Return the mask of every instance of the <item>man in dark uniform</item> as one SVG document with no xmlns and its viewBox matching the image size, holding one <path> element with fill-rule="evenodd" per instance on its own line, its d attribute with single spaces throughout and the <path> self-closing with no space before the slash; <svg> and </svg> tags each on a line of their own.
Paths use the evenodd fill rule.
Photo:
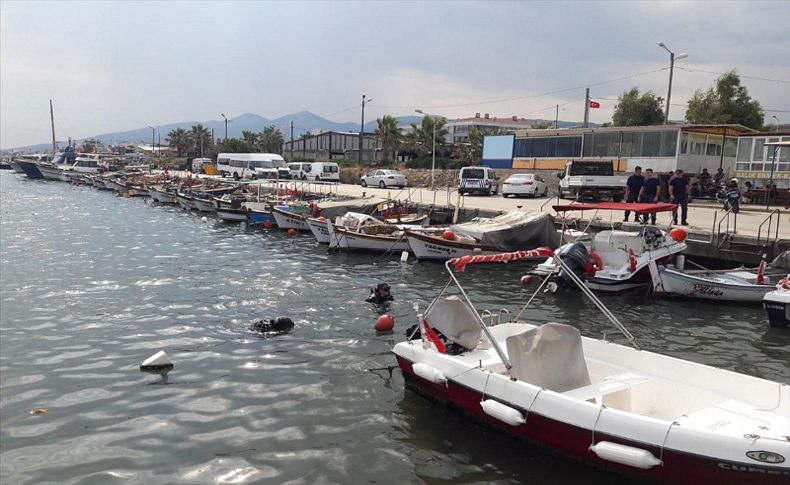
<svg viewBox="0 0 790 485">
<path fill-rule="evenodd" d="M 681 209 L 681 225 L 688 225 L 687 219 L 689 194 L 689 181 L 684 177 L 683 170 L 677 169 L 675 172 L 675 176 L 670 180 L 669 187 L 670 202 L 678 204 Z M 673 211 L 673 224 L 677 225 L 677 211 Z"/>
<path fill-rule="evenodd" d="M 625 199 L 626 203 L 633 203 L 638 201 L 641 188 L 642 188 L 645 180 L 641 173 L 641 166 L 636 166 L 634 170 L 634 174 L 628 177 L 626 184 Z M 628 222 L 630 213 L 631 212 L 626 209 L 623 222 Z"/>
<path fill-rule="evenodd" d="M 644 203 L 656 203 L 659 199 L 660 188 L 659 179 L 655 177 L 652 168 L 647 168 L 645 172 L 646 176 L 644 183 L 639 193 L 639 202 Z M 656 225 L 656 213 L 654 212 L 650 214 L 651 224 Z M 643 222 L 647 224 L 648 215 L 646 214 Z"/>
</svg>

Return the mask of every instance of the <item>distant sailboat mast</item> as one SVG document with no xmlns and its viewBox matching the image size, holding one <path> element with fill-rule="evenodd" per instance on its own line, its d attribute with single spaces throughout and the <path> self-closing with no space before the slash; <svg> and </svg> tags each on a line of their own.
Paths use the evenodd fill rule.
<svg viewBox="0 0 790 485">
<path fill-rule="evenodd" d="M 55 135 L 54 118 L 53 105 L 52 100 L 49 100 L 50 107 L 51 123 L 52 137 L 53 155 L 57 153 L 57 149 Z"/>
</svg>

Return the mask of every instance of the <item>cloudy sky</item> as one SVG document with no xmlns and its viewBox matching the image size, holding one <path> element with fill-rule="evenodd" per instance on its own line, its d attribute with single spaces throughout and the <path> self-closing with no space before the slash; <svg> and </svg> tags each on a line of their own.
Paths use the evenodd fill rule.
<svg viewBox="0 0 790 485">
<path fill-rule="evenodd" d="M 362 93 L 374 100 L 366 108 L 366 117 L 413 114 L 416 108 L 447 117 L 474 116 L 475 112 L 553 119 L 556 103 L 561 105 L 560 119 L 582 120 L 584 86 L 591 86 L 592 98 L 601 101 L 601 109 L 592 110 L 591 121 L 609 121 L 617 96 L 632 86 L 666 96 L 669 55 L 655 44 L 661 40 L 677 53 L 687 52 L 690 56 L 676 64 L 670 118 L 682 120 L 684 104 L 696 89 L 709 87 L 720 73 L 736 67 L 751 95 L 782 122 L 790 122 L 790 2 L 483 2 L 159 2 L 20 2 L 3 0 L 0 6 L 0 145 L 4 148 L 44 142 L 50 139 L 48 99 L 55 101 L 57 138 L 85 136 L 181 121 L 208 120 L 250 112 L 273 118 L 305 109 L 337 121 L 358 120 Z"/>
</svg>

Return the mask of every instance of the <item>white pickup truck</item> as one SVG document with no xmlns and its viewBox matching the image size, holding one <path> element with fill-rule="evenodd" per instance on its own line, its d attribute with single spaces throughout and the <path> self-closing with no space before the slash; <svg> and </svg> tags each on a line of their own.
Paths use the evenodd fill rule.
<svg viewBox="0 0 790 485">
<path fill-rule="evenodd" d="M 589 200 L 610 199 L 615 202 L 622 201 L 625 191 L 627 176 L 614 175 L 614 162 L 610 160 L 606 161 L 572 160 L 566 163 L 565 171 L 557 175 L 560 179 L 559 190 L 561 197 L 577 200 Z"/>
</svg>

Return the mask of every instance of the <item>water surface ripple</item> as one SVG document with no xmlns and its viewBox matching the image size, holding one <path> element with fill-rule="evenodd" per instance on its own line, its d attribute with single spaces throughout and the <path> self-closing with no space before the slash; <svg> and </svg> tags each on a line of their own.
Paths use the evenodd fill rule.
<svg viewBox="0 0 790 485">
<path fill-rule="evenodd" d="M 440 265 L 401 263 L 372 256 L 329 255 L 306 234 L 290 239 L 281 232 L 241 232 L 239 228 L 183 211 L 67 184 L 33 181 L 2 172 L 0 184 L 0 482 L 13 484 L 322 483 L 613 483 L 616 479 L 478 426 L 405 389 L 389 350 L 415 318 L 411 303 L 425 304 L 447 280 Z M 760 308 L 651 300 L 630 296 L 605 299 L 647 349 L 772 379 L 787 380 L 789 333 L 769 329 Z M 518 285 L 519 266 L 501 265 L 471 270 L 464 277 L 471 295 L 485 308 L 516 307 L 531 291 Z M 588 335 L 618 337 L 589 302 L 539 295 L 529 319 L 573 323 Z M 393 286 L 397 333 L 378 337 L 371 328 L 377 313 L 363 302 L 369 288 L 382 279 Z M 294 333 L 265 338 L 247 330 L 250 320 L 287 314 L 297 322 Z M 138 363 L 163 348 L 176 364 L 166 377 L 139 372 Z M 30 414 L 36 407 L 48 410 L 45 414 Z"/>
</svg>

